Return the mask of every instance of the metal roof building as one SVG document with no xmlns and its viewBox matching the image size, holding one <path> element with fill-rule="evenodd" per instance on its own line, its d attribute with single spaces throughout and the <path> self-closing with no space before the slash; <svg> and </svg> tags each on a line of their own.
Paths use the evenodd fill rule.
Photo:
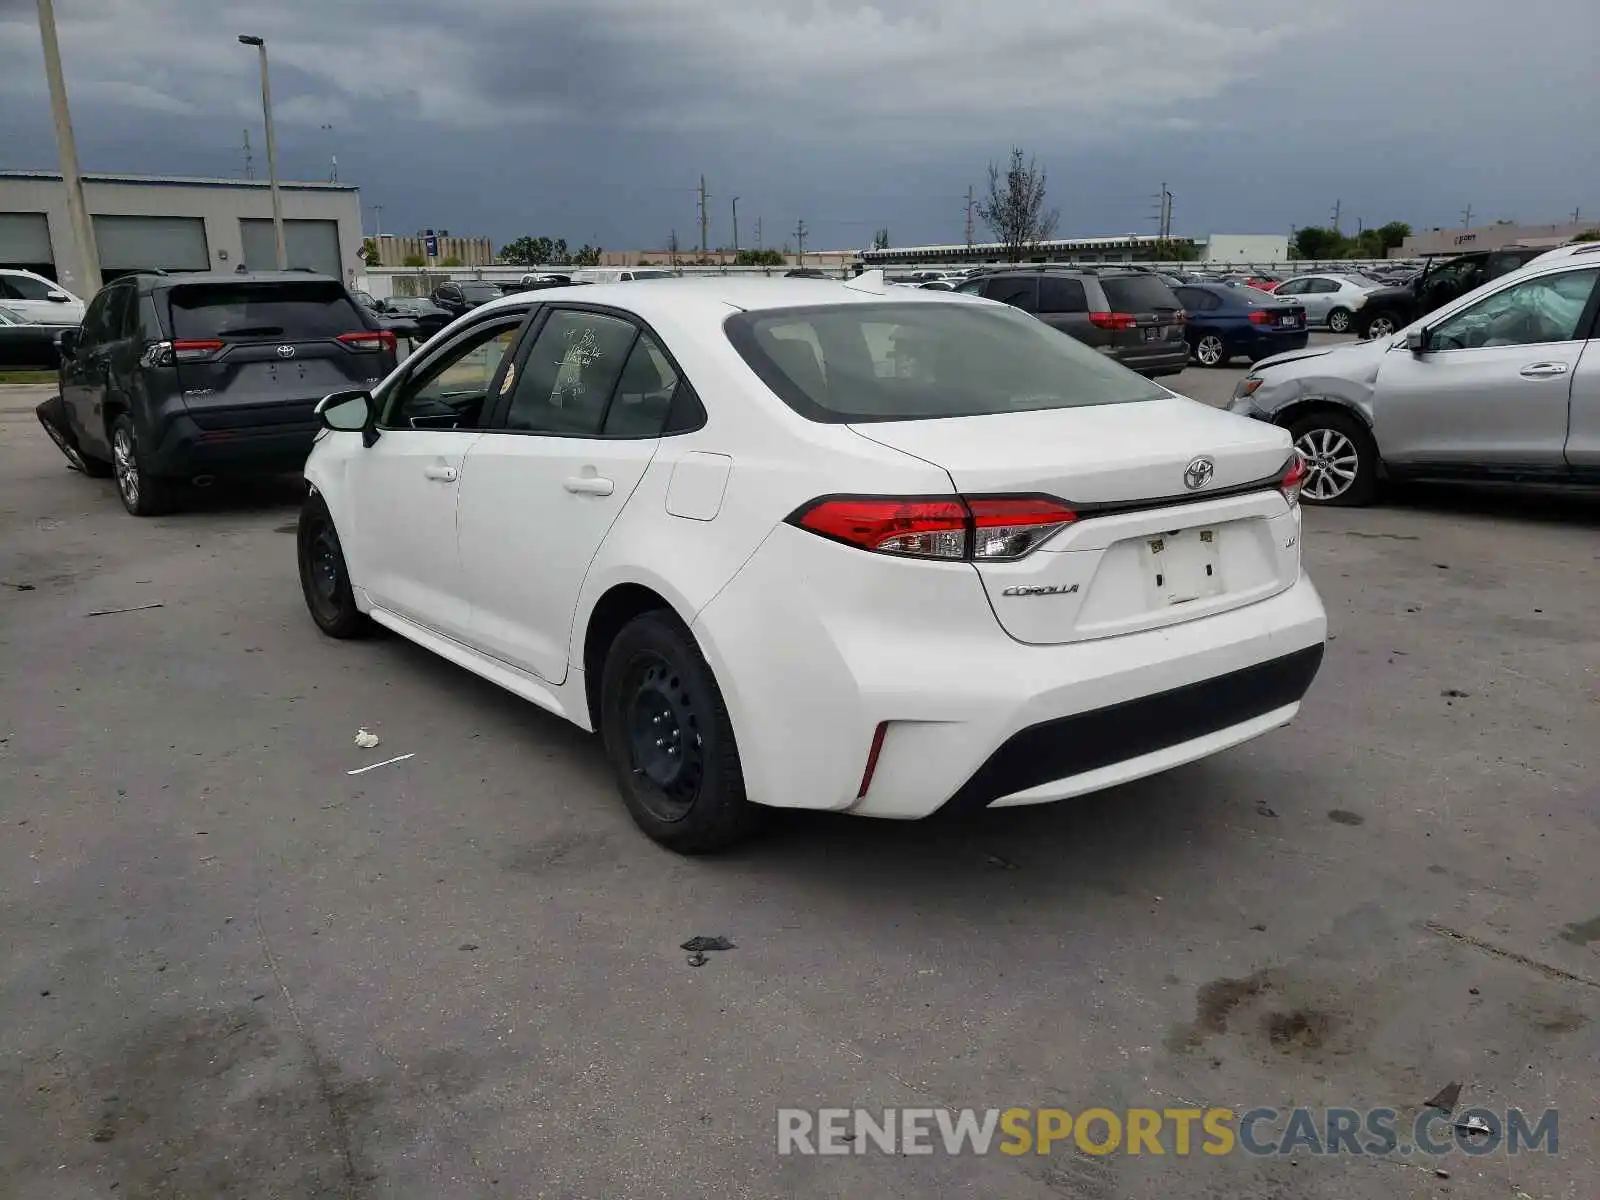
<svg viewBox="0 0 1600 1200">
<path fill-rule="evenodd" d="M 240 263 L 263 270 L 277 265 L 268 181 L 88 173 L 82 177 L 103 275 L 107 280 L 134 269 L 160 268 L 171 271 L 234 270 Z M 80 291 L 84 268 L 77 257 L 61 174 L 47 171 L 0 171 L 0 266 L 22 267 L 56 279 L 71 291 Z M 280 182 L 289 265 L 321 271 L 349 281 L 355 278 L 362 232 L 359 190 L 343 183 Z"/>
<path fill-rule="evenodd" d="M 1201 261 L 1212 263 L 1278 262 L 1287 259 L 1288 239 L 1282 235 L 1213 235 L 1203 238 L 1176 237 L 1164 239 L 1157 235 L 1128 234 L 1117 236 L 1053 239 L 1040 242 L 1024 256 L 1028 261 L 1089 263 L 1153 261 L 1163 259 L 1163 243 L 1182 243 L 1194 248 Z M 961 263 L 1004 262 L 1007 253 L 1002 243 L 979 243 L 971 245 L 954 244 L 863 250 L 860 257 L 868 266 Z"/>
</svg>

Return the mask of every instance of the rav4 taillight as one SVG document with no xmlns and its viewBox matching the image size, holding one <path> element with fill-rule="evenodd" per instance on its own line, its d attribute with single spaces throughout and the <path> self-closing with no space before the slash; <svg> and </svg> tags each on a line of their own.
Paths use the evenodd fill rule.
<svg viewBox="0 0 1600 1200">
<path fill-rule="evenodd" d="M 170 341 L 162 341 L 149 344 L 141 355 L 140 362 L 145 367 L 171 366 L 176 362 L 196 361 L 205 359 L 224 348 L 224 342 L 219 339 L 177 339 Z"/>
<path fill-rule="evenodd" d="M 1285 471 L 1279 484 L 1279 488 L 1292 509 L 1298 504 L 1306 473 L 1305 464 L 1297 452 Z"/>
<path fill-rule="evenodd" d="M 1072 510 L 1057 500 L 1039 495 L 965 498 L 830 497 L 817 500 L 792 513 L 789 522 L 810 532 L 873 552 L 944 561 L 1002 561 L 1023 557 L 1077 517 Z"/>
<path fill-rule="evenodd" d="M 392 351 L 396 349 L 396 338 L 392 331 L 357 331 L 338 335 L 339 342 L 353 349 L 364 350 L 384 349 Z"/>
</svg>

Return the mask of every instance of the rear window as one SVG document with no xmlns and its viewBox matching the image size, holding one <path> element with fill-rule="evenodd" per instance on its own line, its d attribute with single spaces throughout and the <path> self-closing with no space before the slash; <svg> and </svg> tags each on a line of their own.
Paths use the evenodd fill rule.
<svg viewBox="0 0 1600 1200">
<path fill-rule="evenodd" d="M 497 285 L 490 283 L 465 283 L 458 286 L 465 299 L 477 302 L 486 302 L 490 300 L 497 299 L 504 294 Z"/>
<path fill-rule="evenodd" d="M 1157 278 L 1143 275 L 1101 277 L 1100 282 L 1112 311 L 1137 313 L 1181 307 L 1169 287 Z"/>
<path fill-rule="evenodd" d="M 953 301 L 905 304 L 847 304 L 739 313 L 724 325 L 736 350 L 775 394 L 801 416 L 823 423 L 847 423 L 944 418 L 1141 401 L 1160 398 L 1168 393 L 1065 334 L 1015 310 Z"/>
<path fill-rule="evenodd" d="M 253 337 L 299 339 L 331 338 L 368 327 L 344 289 L 336 283 L 311 281 L 180 285 L 169 292 L 172 336 L 177 339 L 248 338 Z"/>
</svg>

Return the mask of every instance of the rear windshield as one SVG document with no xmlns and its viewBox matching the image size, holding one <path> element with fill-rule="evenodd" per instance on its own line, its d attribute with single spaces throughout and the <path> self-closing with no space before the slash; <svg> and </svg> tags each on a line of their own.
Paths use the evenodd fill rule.
<svg viewBox="0 0 1600 1200">
<path fill-rule="evenodd" d="M 675 277 L 671 271 L 665 270 L 647 270 L 635 270 L 633 273 L 634 280 L 670 279 Z"/>
<path fill-rule="evenodd" d="M 497 285 L 490 283 L 465 283 L 459 285 L 464 298 L 476 301 L 486 301 L 499 298 L 503 294 Z"/>
<path fill-rule="evenodd" d="M 945 302 L 830 305 L 739 313 L 724 325 L 735 348 L 763 381 L 793 410 L 814 422 L 843 423 L 943 418 L 1153 400 L 1167 392 L 1034 318 L 1009 308 L 953 300 Z"/>
<path fill-rule="evenodd" d="M 1147 312 L 1163 309 L 1175 309 L 1181 307 L 1169 287 L 1156 277 L 1144 275 L 1102 277 L 1100 282 L 1113 311 L 1134 313 Z"/>
<path fill-rule="evenodd" d="M 368 328 L 341 285 L 325 281 L 180 285 L 169 292 L 172 334 L 175 339 L 249 338 L 262 337 L 297 339 L 334 338 L 341 334 Z"/>
</svg>

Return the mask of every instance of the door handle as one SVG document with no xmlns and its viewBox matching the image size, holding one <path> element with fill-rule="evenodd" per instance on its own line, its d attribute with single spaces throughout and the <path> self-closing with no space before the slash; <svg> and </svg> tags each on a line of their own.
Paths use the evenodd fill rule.
<svg viewBox="0 0 1600 1200">
<path fill-rule="evenodd" d="M 567 477 L 562 484 L 566 490 L 575 494 L 599 496 L 611 496 L 614 491 L 614 483 L 611 479 L 595 476 Z"/>
<path fill-rule="evenodd" d="M 1568 367 L 1566 363 L 1560 362 L 1541 362 L 1525 366 L 1519 373 L 1526 378 L 1543 378 L 1559 376 L 1567 373 Z"/>
<path fill-rule="evenodd" d="M 458 478 L 458 471 L 455 467 L 435 465 L 426 467 L 424 473 L 425 477 L 431 480 L 446 482 L 455 482 Z"/>
</svg>

